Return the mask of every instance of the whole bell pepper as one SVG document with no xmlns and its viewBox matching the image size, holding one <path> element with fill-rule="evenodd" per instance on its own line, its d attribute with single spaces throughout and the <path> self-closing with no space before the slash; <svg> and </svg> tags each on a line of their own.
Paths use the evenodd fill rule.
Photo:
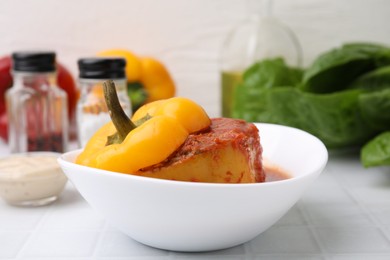
<svg viewBox="0 0 390 260">
<path fill-rule="evenodd" d="M 76 163 L 87 166 L 106 170 L 124 173 L 133 173 L 140 169 L 159 163 L 163 161 L 183 144 L 189 134 L 208 128 L 211 122 L 204 110 L 194 102 L 188 99 L 179 97 L 153 102 L 141 107 L 134 116 L 131 121 L 123 111 L 117 98 L 114 83 L 110 81 L 104 83 L 104 93 L 107 104 L 112 120 L 97 131 L 89 141 L 83 151 L 76 159 Z"/>
<path fill-rule="evenodd" d="M 165 66 L 161 62 L 154 58 L 150 57 L 138 57 L 130 51 L 122 49 L 105 50 L 98 53 L 98 56 L 109 57 L 123 57 L 126 61 L 126 68 L 125 68 L 128 85 L 128 92 L 132 105 L 133 111 L 135 111 L 144 104 L 158 100 L 170 98 L 175 95 L 175 85 L 173 80 Z"/>
</svg>

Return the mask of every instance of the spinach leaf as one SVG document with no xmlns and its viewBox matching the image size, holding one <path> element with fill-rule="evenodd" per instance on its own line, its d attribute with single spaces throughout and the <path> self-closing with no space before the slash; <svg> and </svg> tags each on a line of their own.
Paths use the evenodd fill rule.
<svg viewBox="0 0 390 260">
<path fill-rule="evenodd" d="M 380 131 L 390 130 L 390 87 L 379 91 L 364 93 L 359 96 L 359 105 L 362 112 L 363 117 L 365 121 L 371 127 Z"/>
<path fill-rule="evenodd" d="M 268 113 L 267 108 L 265 105 L 266 101 L 266 95 L 263 93 L 268 89 L 279 87 L 291 87 L 298 84 L 301 80 L 304 72 L 301 69 L 288 67 L 285 63 L 283 59 L 279 58 L 274 59 L 269 59 L 258 62 L 249 67 L 243 74 L 243 83 L 239 84 L 236 89 L 234 95 L 232 117 L 244 119 L 248 121 L 258 121 L 257 116 L 260 112 L 263 119 L 267 115 L 271 116 L 272 114 Z"/>
<path fill-rule="evenodd" d="M 278 123 L 284 123 L 307 131 L 322 139 L 328 148 L 334 148 L 359 144 L 362 144 L 372 136 L 372 130 L 364 126 L 364 125 L 358 105 L 358 97 L 361 91 L 346 91 L 330 94 L 319 95 L 321 94 L 304 93 L 298 90 L 289 89 L 289 91 L 275 91 L 271 95 L 270 103 L 273 109 L 278 116 Z"/>
<path fill-rule="evenodd" d="M 233 104 L 232 118 L 240 118 L 245 120 L 249 122 L 272 122 L 271 117 L 273 116 L 271 111 L 268 110 L 267 98 L 267 93 L 268 89 L 246 87 L 245 83 L 237 86 L 235 93 Z"/>
<path fill-rule="evenodd" d="M 243 75 L 243 80 L 247 88 L 254 88 L 258 87 L 263 88 L 271 88 L 277 86 L 291 86 L 296 85 L 302 80 L 303 71 L 299 69 L 295 68 L 291 68 L 287 66 L 282 58 L 277 58 L 273 59 L 269 59 L 258 62 L 253 65 L 246 70 Z"/>
<path fill-rule="evenodd" d="M 349 87 L 350 88 L 359 88 L 368 90 L 372 91 L 385 88 L 390 88 L 390 66 L 384 66 L 363 75 L 356 79 Z"/>
<path fill-rule="evenodd" d="M 305 130 L 320 138 L 328 148 L 337 148 L 362 145 L 381 132 L 390 130 L 390 48 L 376 44 L 354 43 L 344 45 L 340 48 L 332 50 L 323 54 L 305 71 L 289 67 L 280 59 L 268 60 L 256 63 L 245 71 L 242 82 L 237 88 L 234 96 L 233 117 L 240 118 L 254 122 L 263 122 L 287 125 Z M 362 159 L 366 166 L 374 166 L 382 164 L 389 164 L 390 142 L 387 135 L 379 140 L 375 139 L 364 147 L 362 151 Z"/>
<path fill-rule="evenodd" d="M 346 89 L 356 78 L 365 73 L 385 64 L 390 64 L 390 51 L 387 47 L 373 44 L 356 43 L 354 44 L 347 44 L 341 47 L 342 48 L 333 49 L 319 56 L 308 69 L 304 73 L 302 88 L 305 91 L 317 93 L 329 93 Z"/>
<path fill-rule="evenodd" d="M 390 57 L 390 50 L 388 46 L 380 45 L 382 44 L 368 43 L 348 43 L 343 45 L 343 48 L 354 49 L 358 51 L 374 58 L 374 60 L 376 67 L 380 67 L 389 65 Z"/>
<path fill-rule="evenodd" d="M 361 159 L 363 166 L 368 167 L 384 165 L 390 165 L 390 131 L 384 132 L 373 139 L 364 146 L 361 151 Z"/>
<path fill-rule="evenodd" d="M 246 101 L 245 106 L 240 107 L 236 107 L 234 116 L 251 121 L 272 123 L 286 125 L 302 129 L 318 137 L 325 143 L 328 148 L 335 148 L 347 146 L 363 144 L 373 136 L 376 132 L 371 128 L 366 126 L 359 108 L 358 96 L 363 92 L 360 90 L 351 90 L 329 94 L 321 94 L 305 93 L 295 88 L 279 88 L 257 91 L 257 99 L 252 96 L 255 92 L 242 87 L 240 93 L 237 97 Z M 248 99 L 249 95 L 252 99 Z"/>
</svg>

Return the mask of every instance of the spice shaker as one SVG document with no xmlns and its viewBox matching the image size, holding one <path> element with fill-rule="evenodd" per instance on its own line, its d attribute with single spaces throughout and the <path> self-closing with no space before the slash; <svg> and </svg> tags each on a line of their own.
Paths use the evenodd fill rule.
<svg viewBox="0 0 390 260">
<path fill-rule="evenodd" d="M 77 105 L 76 114 L 79 145 L 84 147 L 93 134 L 102 126 L 111 120 L 104 97 L 103 88 L 103 81 L 110 79 L 114 81 L 119 101 L 123 109 L 128 116 L 131 116 L 132 112 L 131 103 L 127 91 L 127 82 L 125 74 L 125 69 L 126 61 L 121 58 L 99 58 L 83 58 L 78 61 L 79 73 L 79 77 L 80 97 Z"/>
<path fill-rule="evenodd" d="M 54 52 L 16 52 L 12 54 L 13 62 L 13 86 L 6 92 L 6 99 L 8 120 L 9 148 L 12 153 L 36 151 L 66 152 L 68 143 L 68 120 L 67 93 L 57 86 L 56 81 L 56 65 L 55 61 L 56 55 Z"/>
</svg>

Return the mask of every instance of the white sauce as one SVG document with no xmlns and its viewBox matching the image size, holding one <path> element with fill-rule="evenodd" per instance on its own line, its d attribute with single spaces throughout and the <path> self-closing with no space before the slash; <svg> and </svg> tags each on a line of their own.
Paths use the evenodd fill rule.
<svg viewBox="0 0 390 260">
<path fill-rule="evenodd" d="M 34 152 L 30 153 L 13 155 L 0 159 L 0 194 L 8 203 L 18 205 L 43 205 L 56 200 L 58 196 L 62 191 L 67 181 L 66 177 L 63 173 L 57 161 L 58 154 L 55 153 Z"/>
</svg>

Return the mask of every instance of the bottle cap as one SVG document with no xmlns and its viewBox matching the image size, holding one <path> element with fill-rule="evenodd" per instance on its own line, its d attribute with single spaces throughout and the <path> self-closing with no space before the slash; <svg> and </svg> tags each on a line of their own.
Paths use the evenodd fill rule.
<svg viewBox="0 0 390 260">
<path fill-rule="evenodd" d="M 55 52 L 38 52 L 25 51 L 21 52 L 16 52 L 12 54 L 13 64 L 13 71 L 32 72 L 52 72 L 56 70 L 55 59 L 56 55 Z"/>
<path fill-rule="evenodd" d="M 121 58 L 83 58 L 78 60 L 79 74 L 79 78 L 88 79 L 120 79 L 125 78 L 125 67 L 126 63 L 125 59 Z"/>
</svg>

